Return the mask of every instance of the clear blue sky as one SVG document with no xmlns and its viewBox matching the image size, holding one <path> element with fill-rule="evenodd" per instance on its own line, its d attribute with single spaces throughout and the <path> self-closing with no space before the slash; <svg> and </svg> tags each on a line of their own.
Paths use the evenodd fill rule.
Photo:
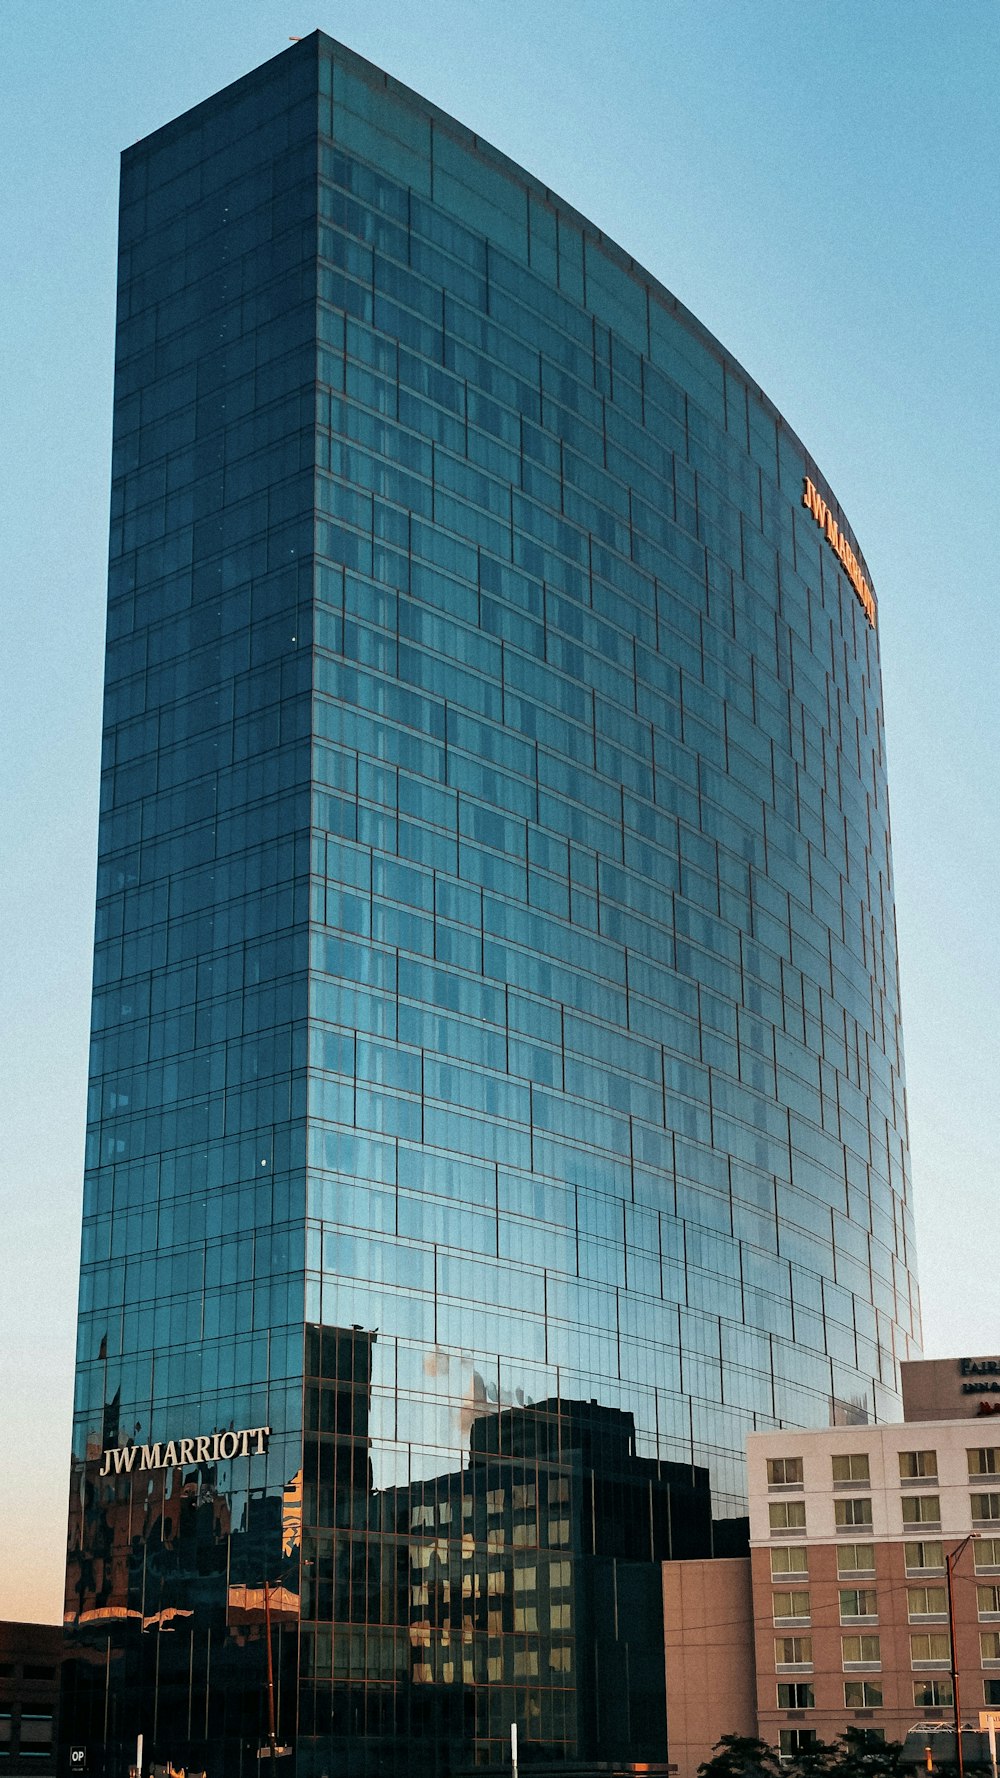
<svg viewBox="0 0 1000 1778">
<path fill-rule="evenodd" d="M 0 1616 L 59 1616 L 79 1227 L 96 836 L 119 150 L 319 25 L 470 124 L 594 220 L 668 285 L 740 357 L 816 455 L 858 532 L 879 594 L 913 1161 L 928 1354 L 1000 1349 L 1000 1295 L 996 1258 L 1000 851 L 997 720 L 1000 625 L 997 578 L 1000 8 L 987 0 L 575 0 L 344 0 L 318 16 L 267 0 L 111 0 L 20 7 L 7 0 L 0 19 L 0 292 L 0 586 L 4 603 L 0 660 L 0 1193 L 5 1272 L 0 1298 Z M 33 1583 L 18 1552 L 32 1545 Z"/>
</svg>

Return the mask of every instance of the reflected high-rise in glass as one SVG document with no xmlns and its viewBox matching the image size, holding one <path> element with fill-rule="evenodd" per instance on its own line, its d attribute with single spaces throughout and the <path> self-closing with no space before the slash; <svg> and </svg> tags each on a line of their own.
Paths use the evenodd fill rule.
<svg viewBox="0 0 1000 1778">
<path fill-rule="evenodd" d="M 443 1773 L 504 1762 L 516 1721 L 523 1762 L 666 1759 L 659 1560 L 726 1546 L 719 1523 L 744 1509 L 743 1436 L 753 1428 L 897 1411 L 898 1361 L 918 1344 L 877 630 L 861 552 L 820 472 L 762 392 L 671 295 L 529 174 L 319 33 L 128 151 L 123 163 L 104 785 L 67 1608 L 71 1639 L 62 1733 L 108 1778 L 135 1755 L 239 1778 L 274 1732 L 298 1776 Z"/>
</svg>

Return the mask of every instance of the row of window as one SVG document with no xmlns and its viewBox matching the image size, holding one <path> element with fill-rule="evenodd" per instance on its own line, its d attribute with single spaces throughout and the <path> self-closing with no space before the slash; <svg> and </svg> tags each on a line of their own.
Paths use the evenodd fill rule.
<svg viewBox="0 0 1000 1778">
<path fill-rule="evenodd" d="M 947 1593 L 944 1585 L 926 1585 L 906 1588 L 908 1621 L 947 1616 Z M 775 1625 L 796 1621 L 811 1621 L 811 1596 L 807 1588 L 797 1588 L 792 1591 L 775 1592 L 771 1600 Z M 839 1590 L 839 1611 L 842 1624 L 860 1618 L 877 1619 L 879 1609 L 876 1589 L 872 1587 Z M 1000 1617 L 1000 1585 L 980 1585 L 977 1589 L 977 1608 L 980 1621 L 989 1621 Z"/>
<path fill-rule="evenodd" d="M 923 1540 L 903 1543 L 905 1572 L 909 1574 L 945 1574 L 944 1544 L 937 1540 Z M 871 1543 L 845 1542 L 836 1547 L 837 1576 L 868 1577 L 876 1574 L 875 1544 Z M 807 1580 L 809 1575 L 808 1548 L 803 1545 L 779 1545 L 771 1550 L 771 1579 Z M 1000 1569 L 1000 1538 L 983 1537 L 976 1540 L 973 1547 L 976 1572 L 991 1572 Z"/>
<path fill-rule="evenodd" d="M 773 1535 L 795 1534 L 806 1530 L 806 1502 L 789 1500 L 769 1502 L 769 1528 Z M 928 1495 L 903 1496 L 900 1503 L 903 1526 L 918 1525 L 941 1528 L 940 1496 Z M 871 1527 L 873 1523 L 872 1500 L 867 1497 L 852 1498 L 848 1497 L 834 1500 L 835 1525 L 838 1532 Z M 1000 1524 L 1000 1492 L 972 1493 L 970 1497 L 971 1517 L 974 1525 Z"/>
<path fill-rule="evenodd" d="M 950 1635 L 946 1631 L 933 1631 L 910 1635 L 911 1666 L 949 1666 L 951 1657 Z M 842 1664 L 846 1672 L 853 1667 L 881 1667 L 881 1641 L 877 1634 L 844 1635 L 841 1639 Z M 813 1664 L 812 1636 L 795 1635 L 774 1638 L 774 1658 L 778 1672 L 791 1668 L 811 1668 Z M 1000 1667 L 1000 1631 L 980 1631 L 981 1664 L 985 1667 Z"/>
<path fill-rule="evenodd" d="M 929 1484 L 938 1482 L 938 1458 L 935 1450 L 914 1450 L 898 1452 L 900 1482 L 904 1483 Z M 863 1453 L 834 1454 L 831 1459 L 832 1478 L 834 1487 L 849 1485 L 861 1486 L 870 1484 L 871 1479 L 869 1454 Z M 802 1457 L 787 1456 L 767 1459 L 767 1476 L 769 1489 L 800 1489 L 804 1486 Z M 1000 1475 L 1000 1447 L 979 1447 L 966 1450 L 968 1475 L 971 1480 L 981 1476 Z"/>
<path fill-rule="evenodd" d="M 818 1738 L 815 1730 L 782 1728 L 779 1732 L 779 1762 L 783 1765 L 790 1764 L 803 1754 L 809 1755 L 816 1746 Z M 885 1742 L 884 1731 L 877 1729 L 867 1729 L 866 1734 L 866 1743 L 879 1745 Z"/>
<path fill-rule="evenodd" d="M 912 1686 L 913 1706 L 920 1709 L 949 1707 L 954 1703 L 951 1678 L 914 1679 Z M 844 1706 L 849 1709 L 870 1709 L 883 1707 L 883 1688 L 880 1680 L 854 1679 L 843 1681 Z M 802 1710 L 815 1709 L 815 1688 L 811 1682 L 777 1682 L 777 1709 Z M 988 1679 L 983 1682 L 986 1706 L 1000 1704 L 1000 1682 Z"/>
</svg>

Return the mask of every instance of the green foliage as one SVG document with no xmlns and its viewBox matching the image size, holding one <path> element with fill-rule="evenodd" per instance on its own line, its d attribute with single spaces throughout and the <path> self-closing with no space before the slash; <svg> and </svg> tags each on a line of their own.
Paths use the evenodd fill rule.
<svg viewBox="0 0 1000 1778">
<path fill-rule="evenodd" d="M 753 1737 L 725 1735 L 715 1745 L 712 1758 L 699 1766 L 696 1778 L 778 1778 L 786 1770 L 779 1761 L 776 1751 L 763 1741 Z"/>
<path fill-rule="evenodd" d="M 817 1740 L 800 1748 L 795 1754 L 780 1759 L 777 1750 L 757 1738 L 732 1735 L 724 1736 L 716 1745 L 711 1758 L 699 1766 L 697 1778 L 901 1778 L 903 1743 L 881 1741 L 863 1729 L 850 1727 L 831 1744 Z"/>
<path fill-rule="evenodd" d="M 896 1778 L 900 1774 L 904 1743 L 879 1740 L 866 1730 L 851 1725 L 834 1742 L 834 1761 L 828 1769 L 838 1774 L 838 1778 Z"/>
</svg>

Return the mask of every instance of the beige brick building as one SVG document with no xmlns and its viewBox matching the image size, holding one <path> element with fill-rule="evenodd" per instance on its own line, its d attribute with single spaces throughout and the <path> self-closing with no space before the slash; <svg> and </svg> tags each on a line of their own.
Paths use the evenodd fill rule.
<svg viewBox="0 0 1000 1778">
<path fill-rule="evenodd" d="M 749 1562 L 669 1564 L 665 1584 L 669 1755 L 681 1778 L 690 1778 L 722 1732 L 755 1733 L 788 1754 L 808 1738 L 831 1739 L 853 1725 L 901 1741 L 917 1724 L 951 1729 L 954 1707 L 947 1568 L 950 1555 L 961 1721 L 976 1729 L 983 1707 L 1000 1708 L 1000 1418 L 993 1417 L 1000 1394 L 1000 1361 L 963 1359 L 905 1366 L 904 1405 L 918 1405 L 923 1418 L 893 1425 L 862 1425 L 751 1434 L 747 1449 L 751 1552 Z"/>
</svg>

